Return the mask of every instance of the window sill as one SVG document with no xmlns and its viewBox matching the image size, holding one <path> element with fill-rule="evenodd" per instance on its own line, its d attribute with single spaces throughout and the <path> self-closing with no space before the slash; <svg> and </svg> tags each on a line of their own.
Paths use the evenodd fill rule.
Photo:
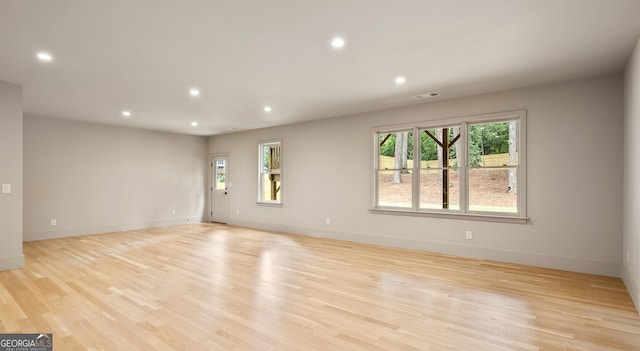
<svg viewBox="0 0 640 351">
<path fill-rule="evenodd" d="M 390 209 L 372 208 L 368 211 L 373 214 L 390 215 L 425 217 L 437 218 L 456 219 L 476 221 L 497 222 L 505 223 L 526 224 L 528 221 L 528 217 L 516 217 L 495 215 L 479 214 L 432 212 L 408 210 L 396 209 Z"/>
<path fill-rule="evenodd" d="M 283 207 L 283 205 L 282 203 L 270 202 L 258 202 L 256 203 L 258 206 L 275 207 Z"/>
</svg>

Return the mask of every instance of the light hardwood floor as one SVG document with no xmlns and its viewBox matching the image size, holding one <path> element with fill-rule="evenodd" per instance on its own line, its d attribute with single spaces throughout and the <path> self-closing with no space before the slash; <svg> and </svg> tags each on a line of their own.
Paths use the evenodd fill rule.
<svg viewBox="0 0 640 351">
<path fill-rule="evenodd" d="M 365 245 L 310 237 L 273 233 L 215 224 L 196 224 L 164 228 L 133 231 L 24 243 L 25 268 L 0 273 L 0 332 L 53 332 L 55 350 L 440 350 L 640 350 L 640 319 L 620 279 Z"/>
</svg>

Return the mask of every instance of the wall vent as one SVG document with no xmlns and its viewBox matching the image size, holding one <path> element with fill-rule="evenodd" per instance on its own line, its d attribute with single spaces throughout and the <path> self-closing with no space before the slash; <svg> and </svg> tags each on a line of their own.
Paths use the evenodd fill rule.
<svg viewBox="0 0 640 351">
<path fill-rule="evenodd" d="M 438 92 L 429 92 L 431 93 L 427 93 L 414 96 L 414 99 L 418 100 L 432 98 L 432 97 L 436 97 L 440 95 Z"/>
</svg>

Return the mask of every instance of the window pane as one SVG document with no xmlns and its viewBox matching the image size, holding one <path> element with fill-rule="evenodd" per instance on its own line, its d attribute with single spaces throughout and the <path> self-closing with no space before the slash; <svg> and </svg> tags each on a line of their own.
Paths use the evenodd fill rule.
<svg viewBox="0 0 640 351">
<path fill-rule="evenodd" d="M 518 166 L 517 147 L 517 121 L 503 121 L 498 122 L 469 125 L 469 158 L 468 163 L 470 167 L 475 167 L 480 166 L 484 167 L 499 166 Z"/>
<path fill-rule="evenodd" d="M 501 167 L 499 168 L 471 168 L 469 171 L 469 211 L 476 211 L 491 212 L 518 213 L 516 188 L 510 188 L 510 177 L 513 184 L 517 174 L 516 168 Z"/>
<path fill-rule="evenodd" d="M 412 208 L 412 176 L 410 170 L 383 170 L 378 172 L 378 206 L 385 207 L 395 207 Z"/>
<path fill-rule="evenodd" d="M 280 146 L 278 145 L 271 145 L 269 148 L 269 152 L 268 156 L 269 160 L 268 165 L 269 163 L 269 171 L 272 173 L 279 173 L 280 171 Z"/>
<path fill-rule="evenodd" d="M 281 199 L 280 194 L 280 185 L 281 187 L 280 179 L 280 175 L 276 174 L 261 174 L 262 190 L 263 190 L 262 197 L 263 201 L 278 201 Z"/>
<path fill-rule="evenodd" d="M 448 167 L 457 167 L 457 156 L 463 152 L 460 149 L 460 130 L 459 126 L 450 126 L 446 127 L 433 129 L 425 129 L 420 131 L 421 147 L 421 161 L 434 161 L 421 164 L 421 168 L 426 165 L 430 168 L 443 167 L 443 158 L 445 155 L 443 146 L 447 146 Z M 448 143 L 443 142 L 443 136 L 446 132 Z"/>
<path fill-rule="evenodd" d="M 445 209 L 460 210 L 460 189 L 457 157 L 462 153 L 460 149 L 460 126 L 453 126 L 421 130 L 420 140 L 421 144 L 420 205 L 420 209 Z"/>
<path fill-rule="evenodd" d="M 440 168 L 430 168 L 420 170 L 420 209 L 441 209 L 460 210 L 460 194 L 459 171 L 450 168 L 447 173 Z M 447 186 L 443 186 L 443 178 L 448 178 Z"/>
<path fill-rule="evenodd" d="M 264 145 L 262 146 L 261 147 L 261 158 L 262 162 L 261 163 L 262 167 L 260 171 L 262 173 L 267 173 L 269 169 L 269 152 L 270 148 L 268 145 Z"/>
<path fill-rule="evenodd" d="M 380 133 L 378 138 L 379 146 L 379 170 L 390 169 L 402 169 L 411 168 L 413 157 L 413 132 L 407 131 L 402 132 L 384 133 Z"/>
</svg>

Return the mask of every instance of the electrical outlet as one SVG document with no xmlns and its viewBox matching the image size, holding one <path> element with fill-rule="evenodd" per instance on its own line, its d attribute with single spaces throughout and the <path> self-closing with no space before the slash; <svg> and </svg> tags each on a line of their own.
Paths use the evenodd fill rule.
<svg viewBox="0 0 640 351">
<path fill-rule="evenodd" d="M 472 231 L 466 231 L 466 239 L 468 240 L 472 240 L 473 238 Z"/>
<path fill-rule="evenodd" d="M 55 219 L 51 219 L 50 221 L 50 225 L 52 226 L 56 226 L 57 224 L 57 220 Z"/>
<path fill-rule="evenodd" d="M 331 224 L 331 222 L 330 218 L 326 218 L 325 222 L 327 225 Z"/>
<path fill-rule="evenodd" d="M 171 213 L 174 217 L 176 215 L 176 211 L 174 208 L 171 212 Z"/>
<path fill-rule="evenodd" d="M 11 184 L 2 184 L 2 193 L 11 193 Z"/>
<path fill-rule="evenodd" d="M 239 216 L 240 215 L 240 211 L 238 210 L 236 210 L 236 216 Z"/>
</svg>

